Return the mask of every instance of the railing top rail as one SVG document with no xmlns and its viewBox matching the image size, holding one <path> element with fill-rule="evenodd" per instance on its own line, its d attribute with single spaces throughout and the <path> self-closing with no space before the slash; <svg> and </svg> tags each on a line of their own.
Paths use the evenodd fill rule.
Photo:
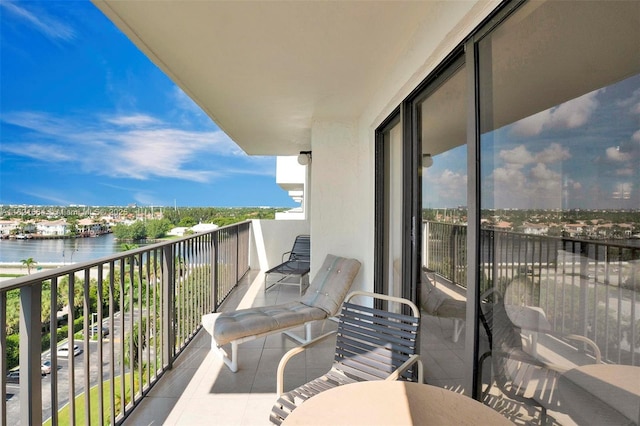
<svg viewBox="0 0 640 426">
<path fill-rule="evenodd" d="M 491 231 L 496 233 L 500 233 L 530 238 L 551 240 L 575 243 L 583 243 L 625 249 L 640 249 L 639 247 L 634 246 L 609 240 L 587 239 L 583 239 L 572 237 L 553 236 L 529 234 L 520 232 L 502 230 L 500 229 L 495 229 L 488 227 L 482 227 L 480 231 Z M 467 228 L 467 225 L 463 224 L 448 223 L 423 219 L 422 222 L 448 226 L 453 227 Z"/>
</svg>

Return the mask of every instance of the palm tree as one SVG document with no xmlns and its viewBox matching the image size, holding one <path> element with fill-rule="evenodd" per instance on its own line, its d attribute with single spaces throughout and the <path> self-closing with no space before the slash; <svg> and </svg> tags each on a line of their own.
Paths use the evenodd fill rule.
<svg viewBox="0 0 640 426">
<path fill-rule="evenodd" d="M 28 274 L 30 275 L 31 271 L 31 267 L 38 263 L 31 257 L 26 259 L 21 260 L 21 263 L 26 266 L 28 270 Z"/>
</svg>

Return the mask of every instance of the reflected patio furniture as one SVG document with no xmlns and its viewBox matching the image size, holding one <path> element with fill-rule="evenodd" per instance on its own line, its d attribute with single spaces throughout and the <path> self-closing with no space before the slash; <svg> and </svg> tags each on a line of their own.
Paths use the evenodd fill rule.
<svg viewBox="0 0 640 426">
<path fill-rule="evenodd" d="M 282 263 L 266 271 L 264 277 L 264 288 L 265 292 L 276 285 L 299 285 L 300 296 L 308 286 L 304 284 L 304 279 L 307 278 L 310 271 L 310 235 L 298 235 L 295 240 L 291 250 L 282 254 Z M 275 281 L 269 284 L 268 279 L 273 275 L 279 276 Z M 294 283 L 288 281 L 293 277 L 297 277 L 299 281 Z M 287 260 L 284 259 L 287 254 L 289 255 Z"/>
<path fill-rule="evenodd" d="M 420 288 L 421 294 L 421 308 L 428 314 L 440 318 L 449 318 L 453 320 L 454 324 L 454 329 L 452 337 L 452 342 L 458 342 L 460 335 L 464 328 L 466 317 L 466 300 L 461 300 L 455 299 L 436 286 L 435 272 L 423 266 L 421 270 L 421 284 Z"/>
<path fill-rule="evenodd" d="M 416 372 L 418 382 L 423 383 L 423 368 L 418 353 L 417 338 L 419 331 L 420 312 L 416 305 L 406 299 L 355 290 L 347 296 L 338 319 L 338 330 L 323 335 L 304 345 L 290 350 L 281 359 L 277 372 L 277 393 L 279 397 L 272 410 L 270 420 L 275 424 L 279 424 L 300 405 L 313 396 L 329 389 L 352 383 L 377 380 L 412 380 Z M 336 343 L 334 361 L 332 367 L 328 373 L 288 392 L 284 393 L 284 372 L 287 364 L 291 358 L 334 334 L 336 335 Z M 402 309 L 410 309 L 411 315 L 373 308 L 375 300 L 381 300 L 396 304 Z M 352 302 L 354 297 L 362 297 L 373 300 L 371 304 L 360 305 Z"/>
<path fill-rule="evenodd" d="M 478 390 L 481 400 L 485 400 L 494 383 L 507 398 L 541 408 L 541 421 L 545 424 L 548 409 L 561 410 L 557 391 L 558 379 L 569 368 L 546 361 L 523 348 L 522 333 L 542 333 L 549 334 L 561 339 L 580 341 L 590 347 L 596 364 L 601 364 L 601 353 L 596 343 L 585 336 L 555 333 L 548 327 L 539 328 L 535 322 L 519 326 L 515 324 L 509 316 L 503 295 L 496 289 L 490 289 L 481 296 L 480 318 L 487 335 L 490 349 L 480 356 L 478 374 L 482 375 L 484 362 L 490 357 L 492 361 L 492 378 L 487 388 Z M 477 385 L 482 386 L 481 378 Z"/>
<path fill-rule="evenodd" d="M 227 312 L 209 314 L 202 317 L 202 324 L 212 336 L 212 348 L 221 355 L 224 362 L 234 373 L 238 370 L 238 345 L 270 334 L 282 332 L 299 343 L 308 343 L 311 339 L 311 322 L 326 319 L 336 315 L 360 268 L 360 261 L 339 257 L 329 254 L 315 276 L 306 294 L 297 301 L 276 305 L 250 308 Z M 306 328 L 304 337 L 288 332 L 288 330 L 302 325 Z M 230 356 L 222 347 L 231 344 Z"/>
</svg>

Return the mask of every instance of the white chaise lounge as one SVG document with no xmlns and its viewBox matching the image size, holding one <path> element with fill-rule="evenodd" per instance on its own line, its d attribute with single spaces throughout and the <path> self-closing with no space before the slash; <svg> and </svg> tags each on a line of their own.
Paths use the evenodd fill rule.
<svg viewBox="0 0 640 426">
<path fill-rule="evenodd" d="M 328 255 L 310 284 L 305 294 L 297 301 L 277 305 L 258 307 L 205 315 L 202 319 L 203 325 L 212 335 L 212 349 L 217 351 L 231 371 L 236 372 L 238 368 L 238 344 L 274 333 L 284 332 L 289 337 L 302 344 L 311 340 L 311 322 L 326 319 L 337 314 L 361 265 L 357 260 Z M 286 330 L 305 325 L 305 337 L 300 337 Z M 231 344 L 230 356 L 222 347 Z"/>
</svg>

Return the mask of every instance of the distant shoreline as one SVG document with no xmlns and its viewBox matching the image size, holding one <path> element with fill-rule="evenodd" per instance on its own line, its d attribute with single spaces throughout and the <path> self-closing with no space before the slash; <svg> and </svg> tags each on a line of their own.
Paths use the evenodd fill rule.
<svg viewBox="0 0 640 426">
<path fill-rule="evenodd" d="M 22 276 L 30 275 L 29 274 L 27 267 L 17 262 L 0 262 L 0 281 L 4 281 Z M 75 263 L 68 263 L 44 262 L 31 266 L 31 273 L 33 274 L 47 270 L 53 270 L 65 266 L 73 265 Z M 97 278 L 97 270 L 93 268 L 90 271 L 91 278 Z M 1 276 L 2 275 L 13 275 L 11 276 Z M 108 265 L 104 268 L 108 270 Z"/>
</svg>

